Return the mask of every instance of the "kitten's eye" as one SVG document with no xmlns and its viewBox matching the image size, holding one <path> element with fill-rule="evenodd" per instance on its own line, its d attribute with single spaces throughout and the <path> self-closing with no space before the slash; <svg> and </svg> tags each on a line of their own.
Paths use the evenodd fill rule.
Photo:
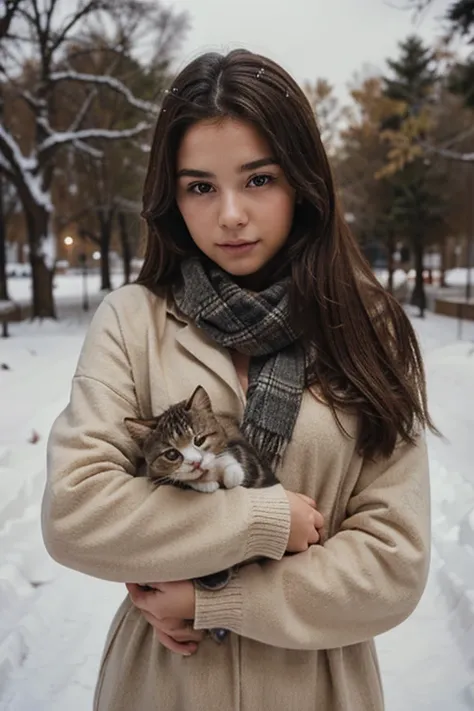
<svg viewBox="0 0 474 711">
<path fill-rule="evenodd" d="M 207 439 L 207 435 L 199 435 L 194 438 L 194 444 L 198 447 L 202 446 L 206 440 Z"/>
<path fill-rule="evenodd" d="M 181 456 L 177 449 L 169 449 L 163 453 L 163 456 L 168 460 L 173 462 L 178 460 Z"/>
</svg>

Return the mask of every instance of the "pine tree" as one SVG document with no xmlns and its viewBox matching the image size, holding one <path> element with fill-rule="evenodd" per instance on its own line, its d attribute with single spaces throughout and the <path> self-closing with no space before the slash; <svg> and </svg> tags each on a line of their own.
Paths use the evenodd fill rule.
<svg viewBox="0 0 474 711">
<path fill-rule="evenodd" d="M 474 52 L 471 52 L 464 62 L 459 62 L 453 67 L 448 84 L 451 91 L 456 94 L 462 97 L 466 107 L 474 109 Z M 447 13 L 447 18 L 453 33 L 465 37 L 470 45 L 474 45 L 474 0 L 457 0 L 450 7 Z"/>
<path fill-rule="evenodd" d="M 409 36 L 405 41 L 400 43 L 400 56 L 397 60 L 388 58 L 387 63 L 392 73 L 392 77 L 384 78 L 386 96 L 393 100 L 406 102 L 407 112 L 414 113 L 420 110 L 423 103 L 430 100 L 436 80 L 436 72 L 433 66 L 433 54 L 431 49 L 424 47 L 421 39 L 416 36 Z"/>
<path fill-rule="evenodd" d="M 394 192 L 394 205 L 391 213 L 392 219 L 399 231 L 403 231 L 409 239 L 413 253 L 416 277 L 411 302 L 419 308 L 419 315 L 423 318 L 426 305 L 426 299 L 423 276 L 424 250 L 430 236 L 430 232 L 441 219 L 439 186 L 434 185 L 431 179 L 429 162 L 421 155 L 415 156 L 403 168 L 391 176 L 383 178 L 390 181 Z M 432 51 L 424 46 L 421 40 L 415 36 L 410 36 L 400 44 L 400 56 L 396 59 L 389 59 L 387 63 L 391 71 L 391 76 L 384 78 L 384 93 L 387 98 L 399 102 L 403 102 L 403 110 L 386 121 L 384 127 L 396 132 L 407 119 L 420 116 L 424 108 L 432 101 L 437 80 Z"/>
</svg>

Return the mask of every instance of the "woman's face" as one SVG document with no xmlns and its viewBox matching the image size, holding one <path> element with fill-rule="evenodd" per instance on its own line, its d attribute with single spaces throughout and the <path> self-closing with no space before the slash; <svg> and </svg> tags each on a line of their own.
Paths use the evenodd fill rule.
<svg viewBox="0 0 474 711">
<path fill-rule="evenodd" d="M 295 191 L 289 184 L 266 139 L 251 124 L 230 118 L 220 120 L 203 120 L 191 126 L 183 137 L 177 156 L 177 179 L 176 194 L 177 204 L 192 238 L 201 251 L 228 273 L 241 277 L 254 274 L 264 267 L 286 242 L 292 224 L 295 202 Z"/>
</svg>

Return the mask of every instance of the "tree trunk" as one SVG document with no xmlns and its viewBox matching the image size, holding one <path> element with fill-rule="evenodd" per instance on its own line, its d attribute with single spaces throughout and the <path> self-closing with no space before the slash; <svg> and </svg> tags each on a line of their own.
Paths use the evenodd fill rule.
<svg viewBox="0 0 474 711">
<path fill-rule="evenodd" d="M 411 299 L 411 305 L 417 306 L 419 310 L 419 317 L 424 318 L 426 306 L 426 298 L 423 275 L 423 263 L 424 249 L 423 236 L 419 233 L 413 241 L 413 247 L 415 267 L 415 283 Z"/>
<path fill-rule="evenodd" d="M 446 272 L 447 250 L 447 240 L 446 236 L 443 236 L 440 247 L 440 253 L 441 259 L 440 268 L 439 287 L 443 289 L 446 285 L 445 278 Z"/>
<path fill-rule="evenodd" d="M 126 216 L 123 212 L 118 212 L 118 220 L 121 244 L 124 275 L 124 284 L 129 284 L 131 276 L 131 252 Z"/>
<path fill-rule="evenodd" d="M 101 290 L 111 290 L 110 267 L 109 252 L 109 248 L 108 244 L 101 240 L 101 257 L 100 261 L 101 281 Z"/>
<path fill-rule="evenodd" d="M 36 206 L 35 215 L 25 209 L 25 215 L 27 224 L 30 258 L 32 273 L 32 318 L 50 318 L 57 319 L 53 293 L 53 285 L 54 269 L 47 264 L 42 249 L 42 245 L 48 233 L 49 215 L 47 211 L 39 206 Z"/>
<path fill-rule="evenodd" d="M 3 182 L 4 180 L 0 174 L 0 300 L 9 300 L 8 294 L 6 272 L 6 219 L 4 211 L 3 194 Z"/>
<path fill-rule="evenodd" d="M 98 219 L 100 227 L 100 246 L 101 258 L 100 262 L 101 276 L 101 290 L 105 290 L 110 291 L 112 287 L 110 275 L 110 261 L 109 256 L 112 231 L 113 210 L 110 210 L 106 213 L 101 210 L 98 214 Z"/>
</svg>

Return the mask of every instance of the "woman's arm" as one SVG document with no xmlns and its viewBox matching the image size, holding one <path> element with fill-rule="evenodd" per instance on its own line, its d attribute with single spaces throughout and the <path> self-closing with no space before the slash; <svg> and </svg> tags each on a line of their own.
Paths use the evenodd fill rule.
<svg viewBox="0 0 474 711">
<path fill-rule="evenodd" d="M 123 423 L 125 417 L 139 415 L 131 369 L 115 308 L 106 298 L 96 313 L 86 338 L 72 386 L 70 402 L 54 424 L 48 444 L 47 482 L 43 502 L 42 521 L 45 544 L 51 556 L 63 565 L 100 578 L 121 582 L 173 581 L 201 576 L 226 568 L 254 556 L 263 556 L 279 560 L 284 555 L 290 531 L 290 512 L 288 499 L 281 485 L 264 490 L 248 490 L 241 487 L 208 495 L 167 486 L 156 488 L 145 478 L 134 476 L 137 464 L 137 451 Z"/>
<path fill-rule="evenodd" d="M 427 455 L 424 439 L 420 438 L 416 446 L 400 445 L 387 463 L 366 463 L 348 506 L 348 515 L 339 532 L 322 546 L 313 546 L 306 552 L 275 562 L 271 561 L 245 566 L 223 591 L 208 592 L 196 589 L 195 629 L 226 628 L 242 635 L 270 645 L 286 648 L 311 650 L 337 648 L 366 640 L 399 624 L 414 610 L 423 592 L 429 567 L 430 545 L 430 502 Z"/>
</svg>

